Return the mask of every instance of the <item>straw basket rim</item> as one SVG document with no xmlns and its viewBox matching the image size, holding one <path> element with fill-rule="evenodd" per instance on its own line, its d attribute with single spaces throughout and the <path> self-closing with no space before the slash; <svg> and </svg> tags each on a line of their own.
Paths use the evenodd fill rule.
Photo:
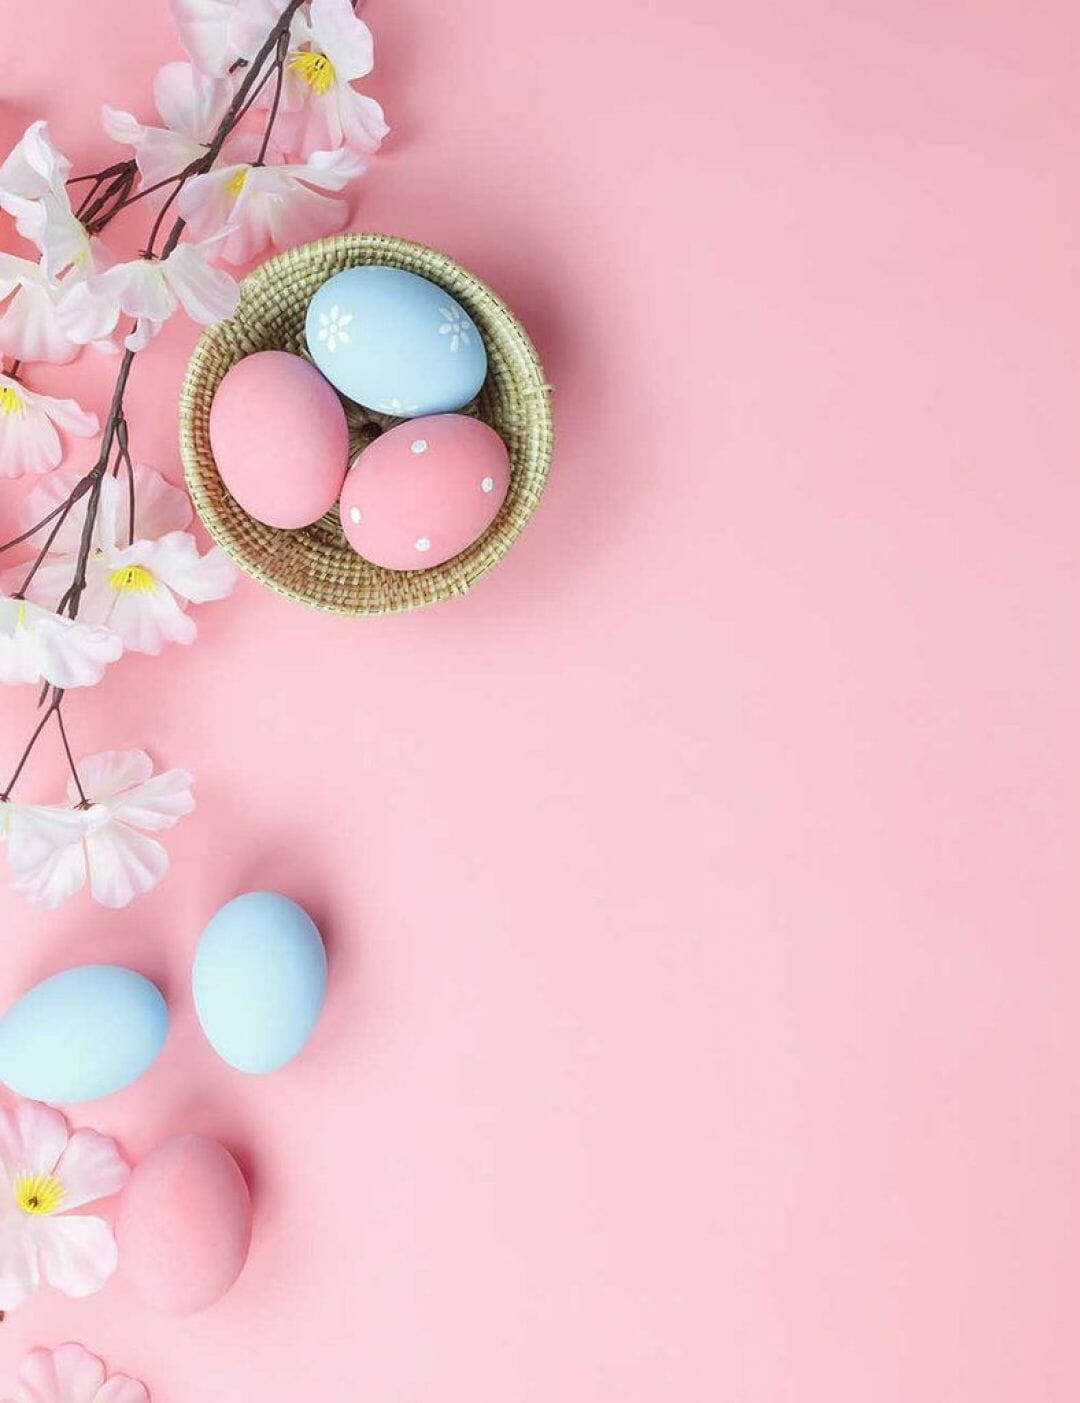
<svg viewBox="0 0 1080 1403">
<path fill-rule="evenodd" d="M 505 303 L 475 275 L 440 250 L 395 236 L 352 231 L 316 241 L 270 258 L 242 280 L 240 301 L 233 317 L 207 329 L 196 344 L 186 370 L 179 401 L 179 441 L 186 482 L 196 510 L 211 537 L 245 573 L 280 594 L 320 610 L 356 617 L 419 608 L 461 595 L 506 554 L 532 514 L 546 482 L 552 453 L 551 391 L 529 336 Z M 209 442 L 209 411 L 216 388 L 231 365 L 260 349 L 286 349 L 306 356 L 302 325 L 310 295 L 333 273 L 361 263 L 397 267 L 428 277 L 458 300 L 479 330 L 488 353 L 488 376 L 475 403 L 464 411 L 477 414 L 501 434 L 510 454 L 511 482 L 506 500 L 489 529 L 461 554 L 439 566 L 407 572 L 385 570 L 360 559 L 345 542 L 335 508 L 318 522 L 299 531 L 282 531 L 255 521 L 229 494 L 216 468 Z M 347 404 L 354 451 L 372 434 L 397 421 Z"/>
</svg>

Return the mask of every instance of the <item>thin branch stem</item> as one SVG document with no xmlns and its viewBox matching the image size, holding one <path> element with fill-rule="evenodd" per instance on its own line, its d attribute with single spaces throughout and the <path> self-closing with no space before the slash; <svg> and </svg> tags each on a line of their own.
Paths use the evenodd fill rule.
<svg viewBox="0 0 1080 1403">
<path fill-rule="evenodd" d="M 86 794 L 83 789 L 69 742 L 61 708 L 61 703 L 63 694 L 60 689 L 56 689 L 55 706 L 55 712 L 63 746 L 81 805 L 85 807 L 88 803 Z"/>
<path fill-rule="evenodd" d="M 264 163 L 272 133 L 277 117 L 282 96 L 285 58 L 288 50 L 289 35 L 287 30 L 279 39 L 274 66 L 274 71 L 276 75 L 275 88 L 270 111 L 264 130 L 257 158 L 254 164 L 261 167 Z"/>
</svg>

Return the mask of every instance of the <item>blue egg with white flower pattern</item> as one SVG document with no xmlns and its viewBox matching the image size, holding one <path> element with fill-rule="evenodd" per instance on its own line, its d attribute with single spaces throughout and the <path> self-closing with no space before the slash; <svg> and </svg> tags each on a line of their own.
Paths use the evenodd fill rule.
<svg viewBox="0 0 1080 1403">
<path fill-rule="evenodd" d="M 331 278 L 313 295 L 307 311 L 305 330 L 308 349 L 317 367 L 341 394 L 367 408 L 396 417 L 412 417 L 454 411 L 469 403 L 479 391 L 487 372 L 487 354 L 478 329 L 458 302 L 434 282 L 404 270 L 380 266 L 349 267 Z"/>
</svg>

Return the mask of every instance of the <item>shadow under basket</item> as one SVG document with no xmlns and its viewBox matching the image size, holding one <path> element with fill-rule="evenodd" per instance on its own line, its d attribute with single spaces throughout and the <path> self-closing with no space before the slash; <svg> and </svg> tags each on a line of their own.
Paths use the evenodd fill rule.
<svg viewBox="0 0 1080 1403">
<path fill-rule="evenodd" d="M 527 334 L 504 304 L 481 282 L 446 255 L 397 237 L 351 232 L 309 244 L 270 259 L 245 279 L 235 317 L 210 328 L 200 339 L 189 363 L 180 398 L 180 444 L 187 485 L 196 509 L 212 538 L 246 573 L 284 595 L 322 610 L 349 615 L 370 615 L 413 609 L 462 594 L 507 552 L 536 506 L 548 473 L 552 444 L 551 414 L 543 372 Z M 476 400 L 462 412 L 475 414 L 498 431 L 509 451 L 511 474 L 508 496 L 489 529 L 465 551 L 440 566 L 416 571 L 392 571 L 364 561 L 346 544 L 336 507 L 310 527 L 291 531 L 265 526 L 246 513 L 225 488 L 211 453 L 208 428 L 211 403 L 224 374 L 240 359 L 259 350 L 282 349 L 307 357 L 304 335 L 305 314 L 312 295 L 329 277 L 348 267 L 372 264 L 399 268 L 421 275 L 453 295 L 477 325 L 488 353 L 488 376 Z M 396 421 L 346 402 L 352 454 Z"/>
</svg>

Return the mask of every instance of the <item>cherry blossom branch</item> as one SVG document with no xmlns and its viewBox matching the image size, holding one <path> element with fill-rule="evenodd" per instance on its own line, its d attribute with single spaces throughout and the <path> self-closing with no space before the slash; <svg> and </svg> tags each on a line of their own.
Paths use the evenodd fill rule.
<svg viewBox="0 0 1080 1403">
<path fill-rule="evenodd" d="M 88 498 L 71 584 L 55 611 L 75 621 L 86 584 L 104 475 L 116 446 L 116 471 L 123 462 L 128 474 L 129 542 L 134 541 L 135 501 L 134 474 L 123 402 L 137 351 L 128 347 L 123 352 L 101 438 L 98 457 L 93 467 L 76 484 L 66 499 L 40 522 L 1 547 L 3 551 L 28 539 L 52 522 L 51 529 L 14 598 L 21 599 L 76 502 Z M 264 157 L 279 108 L 285 58 L 292 19 L 305 0 L 290 0 L 257 53 L 253 57 L 202 157 L 153 188 L 174 187 L 154 221 L 144 254 L 147 259 L 165 259 L 177 248 L 187 222 L 181 217 L 174 220 L 159 254 L 154 249 L 167 212 L 188 180 L 211 170 L 228 138 L 268 80 L 276 74 L 275 96 L 263 138 L 260 163 Z M 152 191 L 148 189 L 130 197 L 138 166 L 132 160 L 118 163 L 88 177 L 76 177 L 70 184 L 90 182 L 90 189 L 77 214 L 89 234 L 99 233 L 124 207 Z M 65 689 L 54 686 L 42 692 L 51 700 L 37 723 L 0 798 L 6 803 L 49 719 L 55 714 L 64 750 L 82 805 L 86 801 L 61 714 Z"/>
</svg>

